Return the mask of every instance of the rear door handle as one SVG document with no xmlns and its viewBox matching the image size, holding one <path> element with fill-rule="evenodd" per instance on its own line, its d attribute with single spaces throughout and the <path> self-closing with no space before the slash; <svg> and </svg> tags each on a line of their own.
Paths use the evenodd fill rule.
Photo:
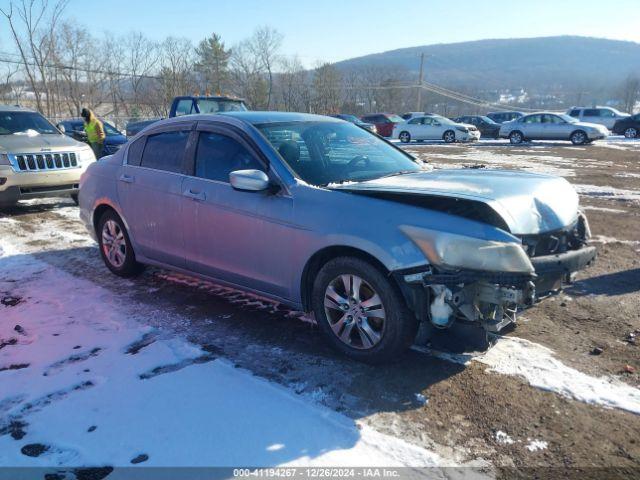
<svg viewBox="0 0 640 480">
<path fill-rule="evenodd" d="M 120 177 L 120 181 L 124 182 L 125 183 L 134 183 L 134 177 L 126 174 L 122 174 Z"/>
<path fill-rule="evenodd" d="M 185 197 L 190 198 L 195 201 L 204 201 L 206 200 L 206 196 L 205 192 L 201 191 L 195 191 L 192 189 L 187 189 L 183 194 Z"/>
</svg>

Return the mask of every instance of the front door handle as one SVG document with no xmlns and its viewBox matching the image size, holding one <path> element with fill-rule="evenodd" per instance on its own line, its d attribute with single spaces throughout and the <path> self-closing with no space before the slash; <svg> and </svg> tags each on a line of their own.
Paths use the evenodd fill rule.
<svg viewBox="0 0 640 480">
<path fill-rule="evenodd" d="M 120 177 L 120 181 L 124 182 L 125 183 L 134 183 L 134 177 L 126 174 L 122 174 Z"/>
<path fill-rule="evenodd" d="M 204 201 L 206 200 L 206 196 L 205 192 L 192 189 L 187 189 L 183 194 L 185 197 L 190 198 L 195 201 Z"/>
</svg>

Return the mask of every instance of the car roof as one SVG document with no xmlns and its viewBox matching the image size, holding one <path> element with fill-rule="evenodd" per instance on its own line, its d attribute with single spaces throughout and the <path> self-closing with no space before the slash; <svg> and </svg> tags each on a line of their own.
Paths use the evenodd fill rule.
<svg viewBox="0 0 640 480">
<path fill-rule="evenodd" d="M 23 107 L 16 105 L 10 105 L 0 104 L 0 111 L 7 112 L 30 112 L 35 113 L 35 111 L 31 109 Z"/>
<path fill-rule="evenodd" d="M 184 115 L 161 120 L 151 125 L 164 125 L 188 121 L 209 121 L 224 118 L 232 118 L 250 124 L 260 124 L 298 122 L 345 122 L 343 120 L 332 117 L 320 115 L 303 113 L 268 111 L 235 111 L 231 112 L 222 112 L 215 114 L 200 114 Z"/>
</svg>

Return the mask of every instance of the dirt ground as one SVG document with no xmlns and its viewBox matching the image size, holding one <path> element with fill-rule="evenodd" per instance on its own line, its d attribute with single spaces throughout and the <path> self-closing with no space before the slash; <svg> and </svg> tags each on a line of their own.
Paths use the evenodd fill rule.
<svg viewBox="0 0 640 480">
<path fill-rule="evenodd" d="M 372 367 L 350 361 L 328 349 L 314 325 L 300 319 L 300 315 L 186 276 L 150 268 L 139 278 L 125 281 L 109 274 L 77 217 L 77 209 L 66 198 L 39 202 L 26 202 L 0 214 L 0 240 L 10 237 L 41 260 L 121 295 L 122 301 L 135 305 L 136 316 L 169 335 L 180 335 L 256 374 L 288 387 L 300 395 L 359 420 L 380 431 L 439 452 L 468 465 L 487 468 L 501 478 L 527 477 L 554 478 L 567 475 L 573 478 L 631 478 L 640 476 L 640 416 L 626 411 L 584 403 L 559 394 L 534 388 L 522 376 L 497 374 L 476 361 L 463 365 L 415 348 L 394 365 Z M 640 389 L 640 141 L 628 142 L 620 138 L 578 148 L 565 143 L 542 142 L 515 147 L 503 142 L 482 142 L 472 145 L 412 144 L 406 150 L 437 168 L 479 167 L 524 169 L 563 175 L 579 190 L 599 253 L 598 263 L 578 275 L 577 281 L 562 294 L 546 299 L 523 313 L 516 328 L 506 334 L 549 347 L 560 362 L 595 377 L 609 376 Z M 539 449 L 525 447 L 536 439 L 547 443 Z"/>
</svg>

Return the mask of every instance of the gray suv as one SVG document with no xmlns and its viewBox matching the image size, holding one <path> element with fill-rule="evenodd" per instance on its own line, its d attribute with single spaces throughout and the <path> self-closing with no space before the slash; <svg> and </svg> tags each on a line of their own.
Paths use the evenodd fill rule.
<svg viewBox="0 0 640 480">
<path fill-rule="evenodd" d="M 107 267 L 115 274 L 127 277 L 140 273 L 143 264 L 156 265 L 201 276 L 312 313 L 329 343 L 353 358 L 374 362 L 389 360 L 410 346 L 421 321 L 443 330 L 458 322 L 473 323 L 495 333 L 515 321 L 517 310 L 532 304 L 540 294 L 558 289 L 576 271 L 588 265 L 595 257 L 595 249 L 587 245 L 590 234 L 586 218 L 578 208 L 578 195 L 566 180 L 550 176 L 506 171 L 458 170 L 430 171 L 404 151 L 351 123 L 324 116 L 277 112 L 237 112 L 220 115 L 197 115 L 161 121 L 140 133 L 118 153 L 90 167 L 80 182 L 80 217 L 99 244 L 99 251 Z"/>
</svg>

